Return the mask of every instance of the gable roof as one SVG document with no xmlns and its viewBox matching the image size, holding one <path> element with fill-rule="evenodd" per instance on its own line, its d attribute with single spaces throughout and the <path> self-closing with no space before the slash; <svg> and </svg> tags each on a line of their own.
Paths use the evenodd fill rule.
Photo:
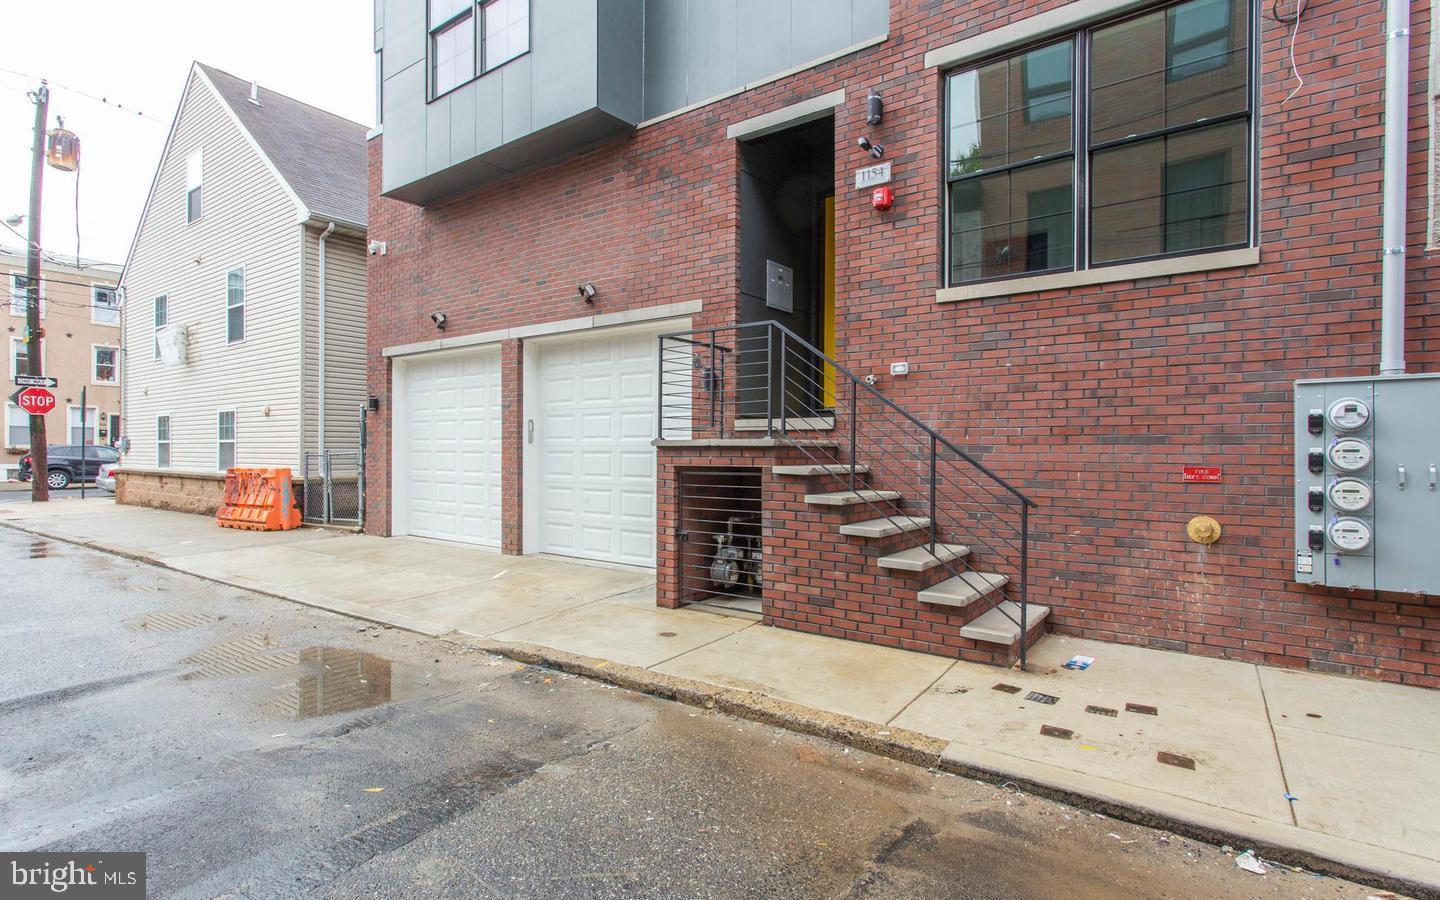
<svg viewBox="0 0 1440 900">
<path fill-rule="evenodd" d="M 258 104 L 249 101 L 251 82 L 199 62 L 195 63 L 288 186 L 315 219 L 330 220 L 364 229 L 367 223 L 368 195 L 368 160 L 364 126 L 263 87 L 257 89 Z"/>
</svg>

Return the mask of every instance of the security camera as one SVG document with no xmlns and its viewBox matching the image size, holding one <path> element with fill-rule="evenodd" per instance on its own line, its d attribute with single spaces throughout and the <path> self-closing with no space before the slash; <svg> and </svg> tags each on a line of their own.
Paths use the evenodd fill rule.
<svg viewBox="0 0 1440 900">
<path fill-rule="evenodd" d="M 440 330 L 445 330 L 447 318 L 445 313 L 441 312 L 435 312 L 430 315 L 430 318 L 435 325 Z"/>
<path fill-rule="evenodd" d="M 858 144 L 861 149 L 867 151 L 870 156 L 874 158 L 879 159 L 883 156 L 884 150 L 882 146 L 874 143 L 867 137 L 862 137 L 858 139 Z"/>
<path fill-rule="evenodd" d="M 587 303 L 593 303 L 597 293 L 597 289 L 593 282 L 587 281 L 577 286 L 577 291 L 580 297 Z"/>
<path fill-rule="evenodd" d="M 868 137 L 863 137 L 863 136 L 858 139 L 858 146 L 863 150 L 871 150 L 872 144 Z"/>
<path fill-rule="evenodd" d="M 379 255 L 381 256 L 386 255 L 387 249 L 386 241 L 372 240 L 368 244 L 368 255 L 373 256 Z"/>
</svg>

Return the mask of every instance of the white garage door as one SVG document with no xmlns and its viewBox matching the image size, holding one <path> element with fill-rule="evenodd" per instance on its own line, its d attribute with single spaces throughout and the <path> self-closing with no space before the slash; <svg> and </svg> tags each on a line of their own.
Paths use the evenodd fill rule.
<svg viewBox="0 0 1440 900">
<path fill-rule="evenodd" d="M 501 385 L 498 349 L 463 355 L 415 360 L 406 364 L 404 430 L 396 439 L 402 444 L 404 472 L 394 472 L 395 479 L 406 478 L 406 531 L 412 535 L 494 546 L 501 544 L 501 502 L 502 494 Z"/>
<path fill-rule="evenodd" d="M 655 565 L 655 454 L 653 446 L 657 371 L 655 334 L 647 332 L 617 336 L 594 336 L 567 342 L 537 344 L 538 414 L 535 418 L 539 490 L 538 541 L 542 552 L 646 566 Z"/>
</svg>

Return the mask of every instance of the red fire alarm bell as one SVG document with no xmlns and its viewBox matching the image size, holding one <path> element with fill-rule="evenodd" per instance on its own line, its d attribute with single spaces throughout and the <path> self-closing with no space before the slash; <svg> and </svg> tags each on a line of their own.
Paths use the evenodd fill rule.
<svg viewBox="0 0 1440 900">
<path fill-rule="evenodd" d="M 875 189 L 872 193 L 872 205 L 875 209 L 883 211 L 888 210 L 892 207 L 894 200 L 894 193 L 891 187 L 883 186 Z"/>
</svg>

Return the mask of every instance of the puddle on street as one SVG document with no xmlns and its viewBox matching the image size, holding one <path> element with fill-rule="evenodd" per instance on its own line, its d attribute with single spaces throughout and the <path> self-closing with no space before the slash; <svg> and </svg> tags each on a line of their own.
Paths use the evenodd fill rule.
<svg viewBox="0 0 1440 900">
<path fill-rule="evenodd" d="M 298 667 L 303 671 L 285 693 L 275 699 L 273 706 L 289 718 L 303 719 L 377 706 L 392 701 L 392 661 L 378 656 L 351 649 L 331 647 L 309 647 L 298 652 Z"/>
<path fill-rule="evenodd" d="M 281 647 L 267 631 L 229 638 L 181 660 L 193 668 L 180 677 L 184 680 L 271 673 L 284 680 L 274 682 L 276 693 L 264 703 L 266 708 L 287 718 L 304 719 L 369 708 L 385 704 L 429 683 L 433 676 L 374 654 L 343 647 L 319 646 L 291 649 Z M 152 614 L 130 625 L 138 629 L 164 631 L 196 627 L 224 618 L 193 616 Z M 397 688 L 397 682 L 404 682 L 405 688 Z"/>
</svg>

